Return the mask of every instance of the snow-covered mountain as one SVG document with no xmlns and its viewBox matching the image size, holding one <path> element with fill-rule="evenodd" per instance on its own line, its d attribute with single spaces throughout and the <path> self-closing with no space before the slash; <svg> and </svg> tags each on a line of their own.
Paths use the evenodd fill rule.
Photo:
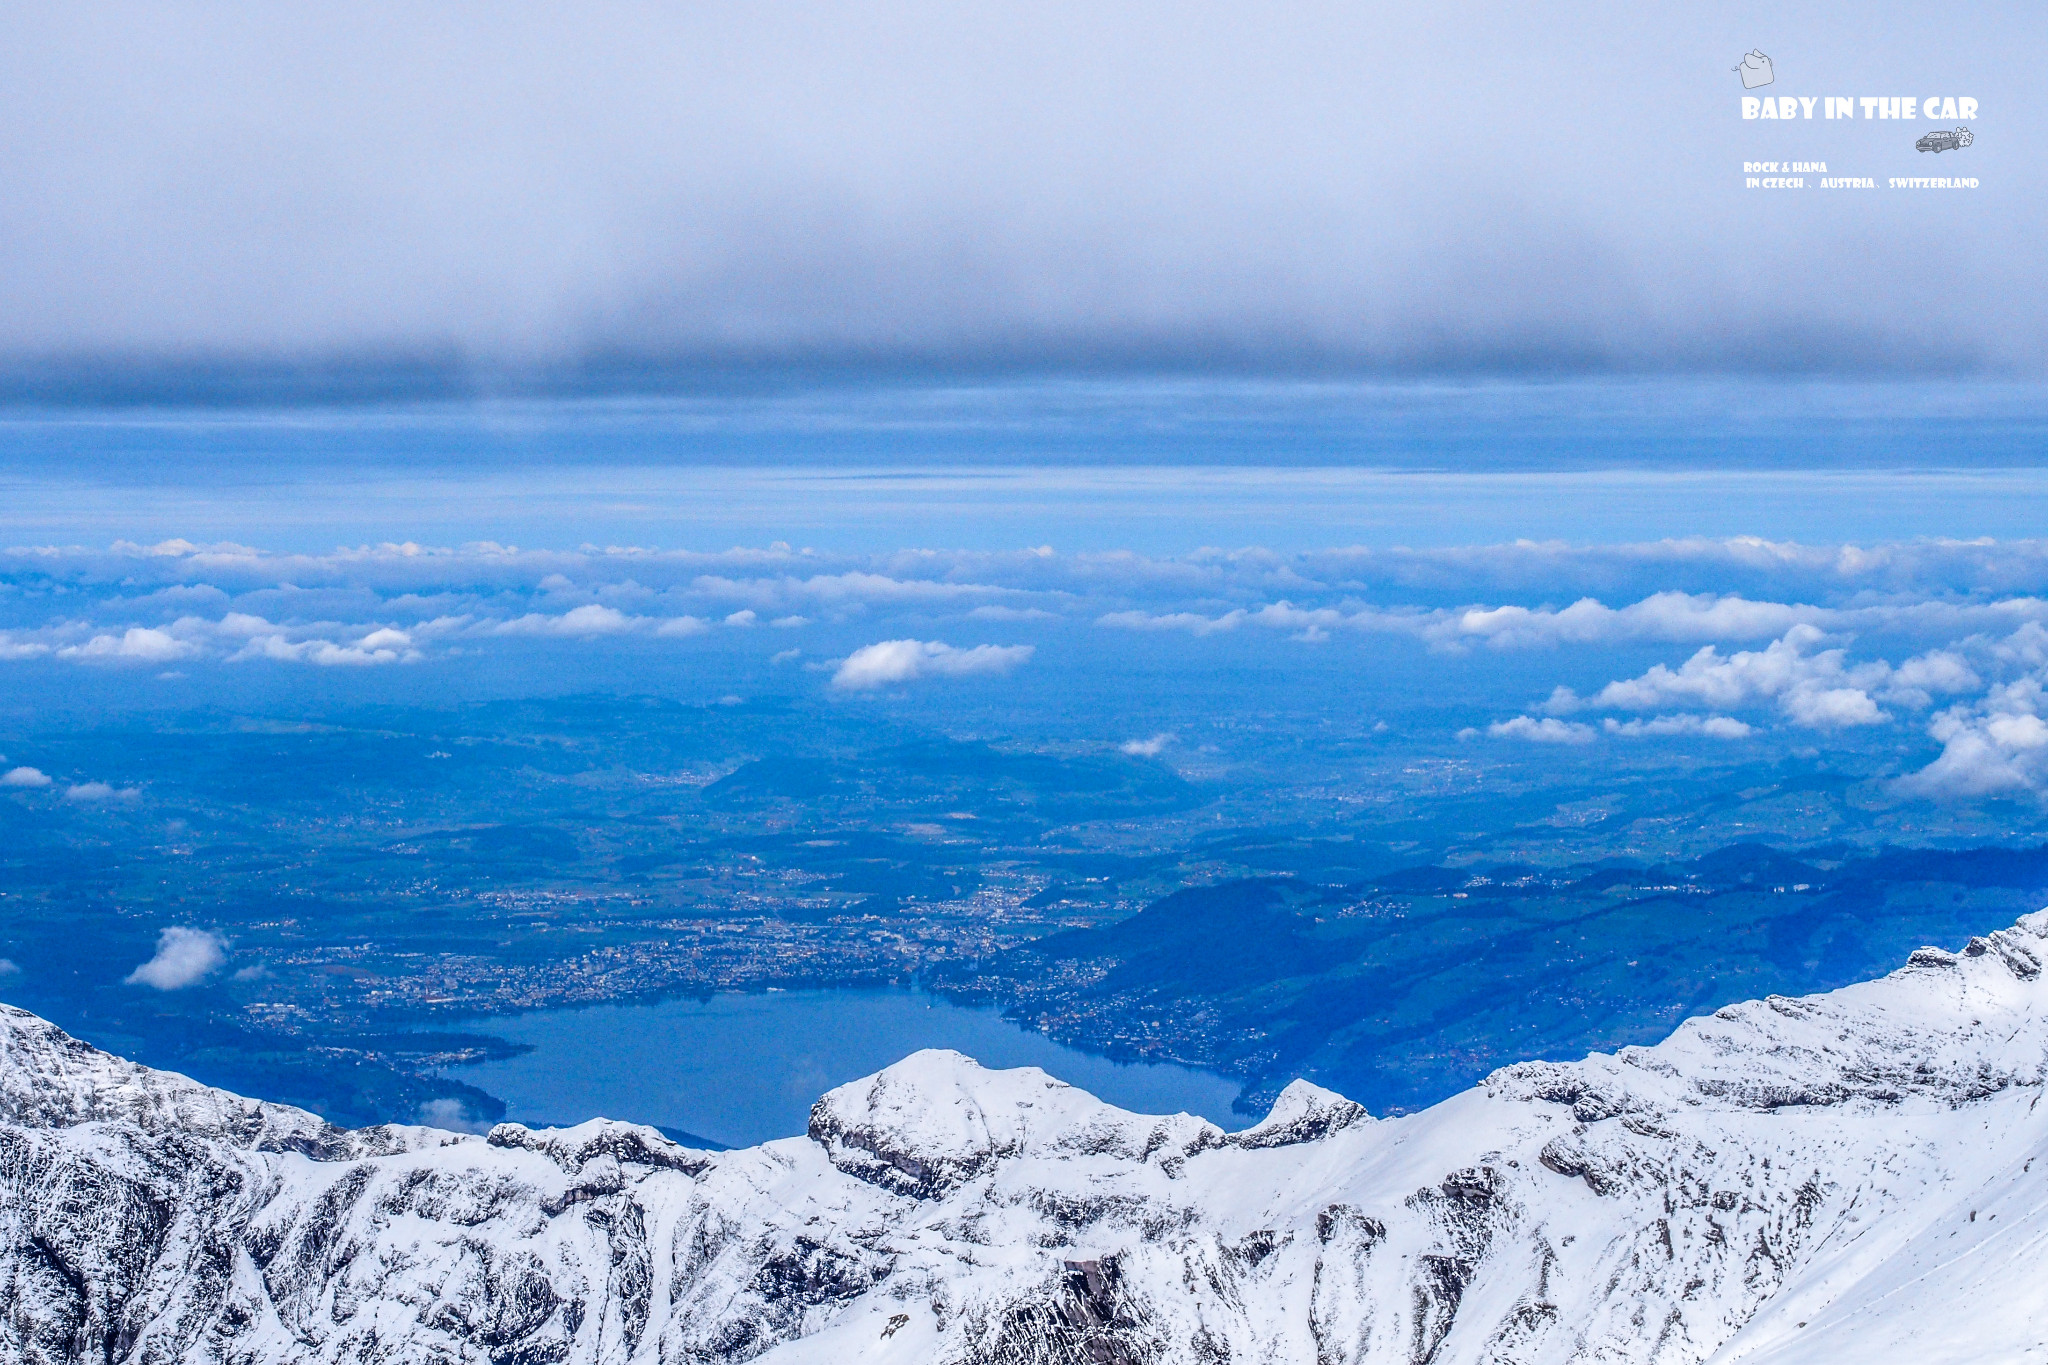
<svg viewBox="0 0 2048 1365">
<path fill-rule="evenodd" d="M 1128 1114 L 1032 1070 L 991 1072 L 954 1053 L 924 1052 L 819 1100 L 807 1135 L 723 1154 L 684 1149 L 646 1128 L 602 1121 L 547 1132 L 503 1124 L 486 1138 L 397 1126 L 346 1133 L 300 1111 L 252 1102 L 100 1053 L 23 1011 L 0 1011 L 0 1359 L 34 1362 L 728 1362 L 989 1365 L 1614 1361 L 1781 1364 L 2048 1360 L 2048 1042 L 2048 911 L 1954 953 L 1924 948 L 1888 978 L 1825 995 L 1742 1004 L 1685 1024 L 1665 1043 L 1571 1064 L 1521 1064 L 1421 1115 L 1378 1121 L 1342 1098 L 1297 1082 L 1259 1126 L 1231 1135 L 1200 1119 Z"/>
</svg>

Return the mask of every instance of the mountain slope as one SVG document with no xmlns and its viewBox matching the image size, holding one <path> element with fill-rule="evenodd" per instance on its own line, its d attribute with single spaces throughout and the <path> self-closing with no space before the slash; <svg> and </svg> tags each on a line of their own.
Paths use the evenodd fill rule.
<svg viewBox="0 0 2048 1365">
<path fill-rule="evenodd" d="M 21 1011 L 0 1011 L 0 1358 L 34 1361 L 773 1362 L 932 1362 L 936 1365 L 1143 1365 L 1147 1362 L 1743 1362 L 1756 1365 L 2048 1358 L 2048 991 L 2048 911 L 1953 954 L 1925 948 L 1890 977 L 1823 996 L 1753 1002 L 1688 1022 L 1663 1044 L 1569 1064 L 1521 1064 L 1422 1114 L 1386 1121 L 1314 1086 L 1290 1086 L 1265 1123 L 1233 1135 L 1197 1118 L 1130 1115 L 1032 1070 L 989 1072 L 957 1054 L 924 1052 L 819 1100 L 807 1135 L 725 1154 L 689 1150 L 646 1128 L 600 1121 L 544 1132 L 503 1124 L 485 1139 L 415 1128 L 343 1130 L 106 1056 Z"/>
</svg>

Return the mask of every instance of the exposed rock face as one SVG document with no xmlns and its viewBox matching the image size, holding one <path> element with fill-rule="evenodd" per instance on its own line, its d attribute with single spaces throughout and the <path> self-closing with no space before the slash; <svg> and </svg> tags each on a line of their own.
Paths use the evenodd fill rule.
<svg viewBox="0 0 2048 1365">
<path fill-rule="evenodd" d="M 1427 1113 L 1380 1122 L 1329 1091 L 1294 1085 L 1259 1126 L 1231 1135 L 1197 1118 L 1130 1115 L 1034 1071 L 988 1072 L 955 1053 L 923 1053 L 820 1099 L 806 1136 L 726 1154 L 690 1151 L 647 1128 L 601 1121 L 545 1132 L 502 1124 L 485 1139 L 414 1127 L 342 1132 L 303 1112 L 246 1100 L 97 1052 L 29 1014 L 0 1008 L 0 1360 L 32 1362 L 476 1362 L 497 1365 L 927 1362 L 931 1365 L 1442 1364 L 1508 1362 L 1957 1362 L 2048 1358 L 2048 983 L 2048 912 L 1952 953 L 1923 949 L 1891 977 L 1821 997 L 1756 1001 L 1687 1023 L 1663 1044 L 1570 1064 L 1516 1065 Z"/>
</svg>

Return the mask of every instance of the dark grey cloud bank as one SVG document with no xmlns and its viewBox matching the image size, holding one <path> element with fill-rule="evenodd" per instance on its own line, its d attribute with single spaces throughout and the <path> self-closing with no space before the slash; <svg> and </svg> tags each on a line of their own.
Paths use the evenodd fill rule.
<svg viewBox="0 0 2048 1365">
<path fill-rule="evenodd" d="M 331 384 L 395 360 L 436 373 L 645 371 L 759 364 L 1116 365 L 2039 370 L 2043 331 L 2038 58 L 2048 27 L 2033 7 L 1882 4 L 1664 6 L 1354 3 L 808 3 L 398 4 L 98 4 L 32 7 L 14 16 L 0 66 L 0 350 L 17 377 L 106 379 L 132 363 L 201 368 L 226 359 L 273 384 L 309 364 Z M 1733 62 L 1754 46 L 1772 53 L 1784 94 L 1970 94 L 1983 109 L 1967 169 L 1910 150 L 1921 124 L 1744 124 Z M 1976 174 L 1977 191 L 1760 194 L 1740 188 L 1743 159 L 1812 156 L 1851 174 Z"/>
</svg>

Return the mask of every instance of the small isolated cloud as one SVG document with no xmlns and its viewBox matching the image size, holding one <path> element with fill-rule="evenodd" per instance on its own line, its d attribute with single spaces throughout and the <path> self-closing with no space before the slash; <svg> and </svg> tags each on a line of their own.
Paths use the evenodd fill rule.
<svg viewBox="0 0 2048 1365">
<path fill-rule="evenodd" d="M 0 978 L 6 978 L 21 974 L 22 968 L 10 959 L 0 958 Z"/>
<path fill-rule="evenodd" d="M 1133 739 L 1125 742 L 1119 746 L 1120 752 L 1130 756 L 1145 757 L 1156 757 L 1175 738 L 1173 734 L 1163 732 L 1144 739 Z"/>
<path fill-rule="evenodd" d="M 751 609 L 743 609 L 731 613 L 724 618 L 724 624 L 730 627 L 743 628 L 754 626 L 759 620 L 757 613 Z"/>
<path fill-rule="evenodd" d="M 387 627 L 372 630 L 353 643 L 345 644 L 326 639 L 288 640 L 284 635 L 275 633 L 251 637 L 228 661 L 233 662 L 257 659 L 304 663 L 324 667 L 355 667 L 417 662 L 421 657 L 409 632 Z"/>
<path fill-rule="evenodd" d="M 57 651 L 58 657 L 85 662 L 137 663 L 161 663 L 192 658 L 200 653 L 198 647 L 161 629 L 134 627 L 117 636 L 110 634 L 95 635 L 84 644 L 65 647 Z"/>
<path fill-rule="evenodd" d="M 788 629 L 800 628 L 810 624 L 810 619 L 801 615 L 789 615 L 774 619 L 769 623 L 773 628 Z"/>
<path fill-rule="evenodd" d="M 1621 722 L 1609 717 L 1602 724 L 1608 734 L 1626 737 L 1695 735 L 1721 739 L 1742 739 L 1754 734 L 1753 727 L 1735 718 L 1716 715 L 1676 714 Z"/>
<path fill-rule="evenodd" d="M 1486 735 L 1498 738 L 1514 738 L 1540 743 L 1583 744 L 1591 742 L 1597 735 L 1592 726 L 1576 722 L 1565 722 L 1554 717 L 1536 718 L 1524 715 L 1488 725 Z"/>
<path fill-rule="evenodd" d="M 30 766 L 18 766 L 0 776 L 0 787 L 29 788 L 41 788 L 52 785 L 52 779 L 40 770 Z"/>
<path fill-rule="evenodd" d="M 1004 674 L 1030 660 L 1035 647 L 983 645 L 961 649 L 942 642 L 905 639 L 881 642 L 858 649 L 841 662 L 832 679 L 832 686 L 841 690 L 868 690 L 934 676 L 949 677 Z"/>
<path fill-rule="evenodd" d="M 155 955 L 124 978 L 126 984 L 146 985 L 161 991 L 178 990 L 198 983 L 214 973 L 224 962 L 226 944 L 217 935 L 201 929 L 175 926 L 161 931 Z"/>
<path fill-rule="evenodd" d="M 422 1125 L 445 1130 L 473 1133 L 487 1132 L 492 1125 L 475 1114 L 463 1100 L 457 1097 L 439 1097 L 421 1103 L 418 1108 L 419 1120 Z"/>
<path fill-rule="evenodd" d="M 106 782 L 94 781 L 69 786 L 64 793 L 67 799 L 83 802 L 98 802 L 115 800 L 131 801 L 140 799 L 140 790 L 133 788 L 116 788 Z"/>
<path fill-rule="evenodd" d="M 780 651 L 771 656 L 770 661 L 771 665 L 778 665 L 793 662 L 802 657 L 802 650 L 793 648 Z"/>
</svg>

